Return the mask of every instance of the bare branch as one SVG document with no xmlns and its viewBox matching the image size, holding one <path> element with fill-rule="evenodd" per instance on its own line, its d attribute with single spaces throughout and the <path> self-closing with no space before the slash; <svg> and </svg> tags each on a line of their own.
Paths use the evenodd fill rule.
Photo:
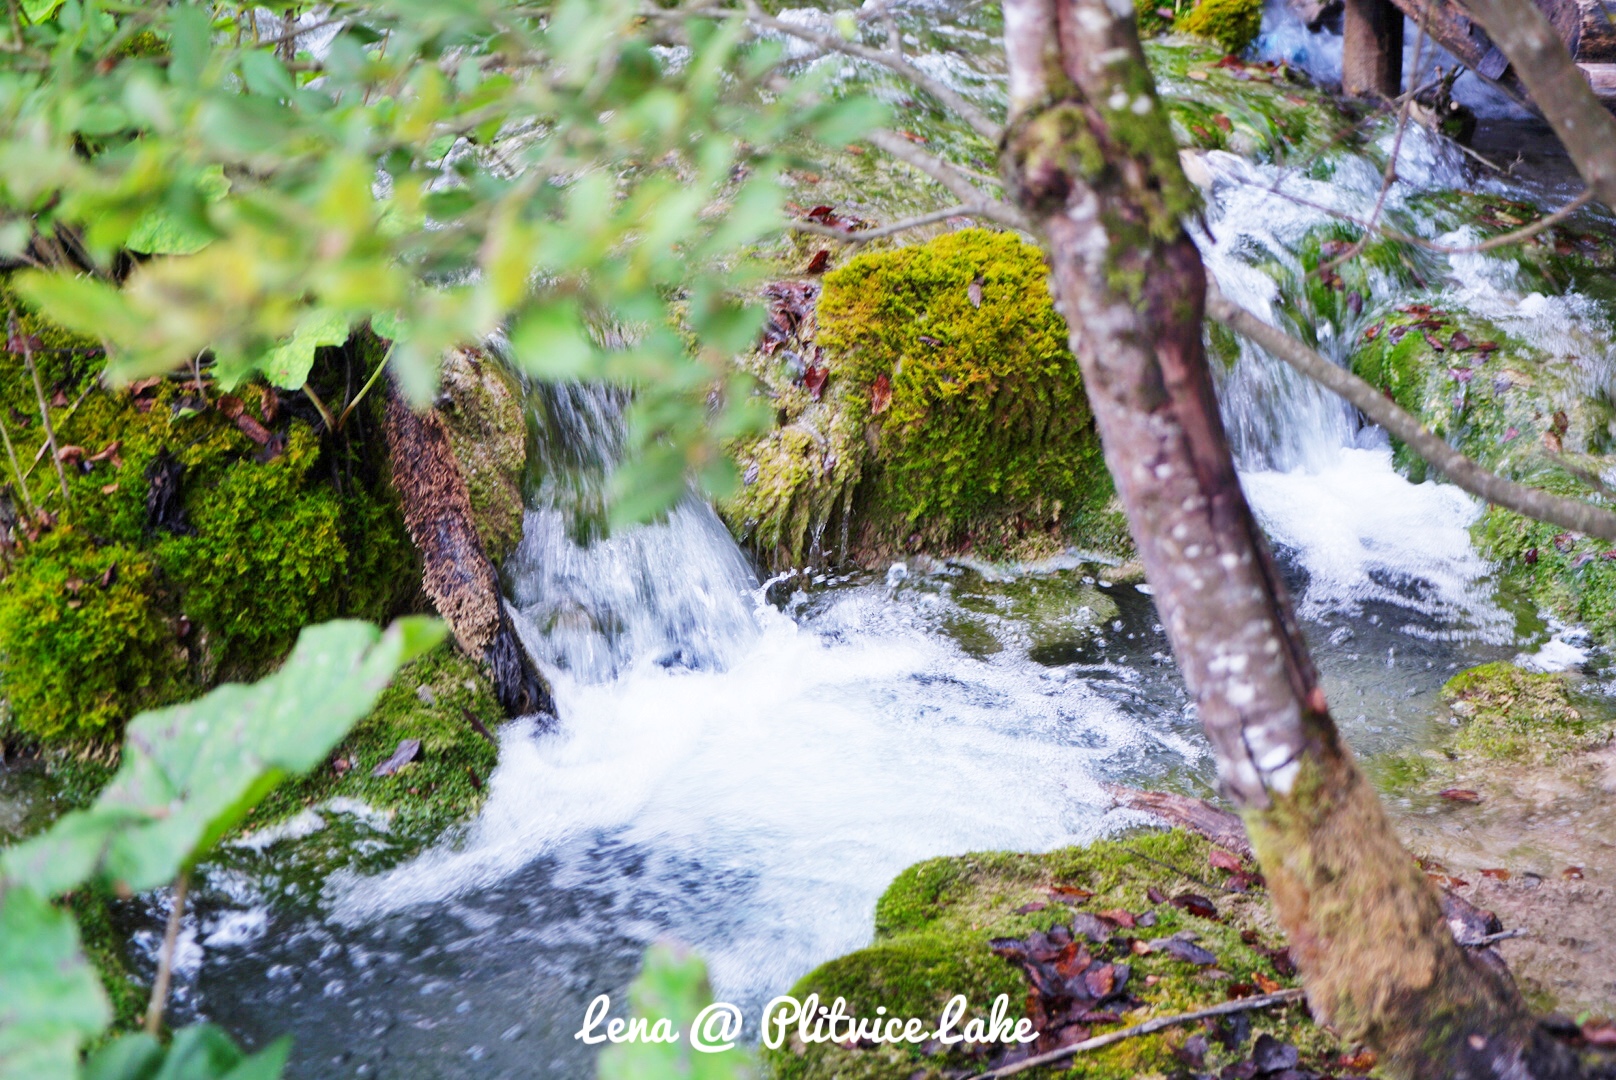
<svg viewBox="0 0 1616 1080">
<path fill-rule="evenodd" d="M 993 220 L 1025 231 L 1028 227 L 1026 220 L 1019 211 L 1007 204 L 983 204 L 983 193 L 963 174 L 949 162 L 920 148 L 897 133 L 879 128 L 866 136 L 866 141 L 893 157 L 910 165 L 934 179 L 964 203 L 991 206 Z"/>
<path fill-rule="evenodd" d="M 1126 1039 L 1149 1034 L 1174 1026 L 1225 1015 L 1259 1009 L 1300 1000 L 1306 992 L 1301 989 L 1289 989 L 1270 994 L 1234 1000 L 1192 1012 L 1156 1018 L 1067 1046 L 977 1076 L 972 1080 L 993 1080 L 1014 1075 L 1043 1065 L 1067 1059 L 1079 1053 L 1102 1048 Z"/>
<path fill-rule="evenodd" d="M 1262 321 L 1254 314 L 1226 299 L 1212 283 L 1208 291 L 1208 313 L 1216 319 L 1354 405 L 1459 487 L 1487 501 L 1530 517 L 1589 535 L 1616 542 L 1616 514 L 1583 501 L 1566 498 L 1510 481 L 1485 469 L 1430 432 L 1419 420 L 1385 397 L 1378 389 L 1315 352 L 1303 343 Z"/>
<path fill-rule="evenodd" d="M 1566 220 L 1593 201 L 1593 193 L 1587 190 L 1561 208 L 1520 228 L 1471 245 L 1445 245 L 1359 218 L 1323 204 L 1312 201 L 1282 190 L 1277 186 L 1260 185 L 1269 193 L 1298 205 L 1317 210 L 1374 234 L 1440 254 L 1473 254 L 1521 243 Z M 1329 269 L 1348 256 L 1324 265 L 1321 269 Z"/>
<path fill-rule="evenodd" d="M 188 885 L 188 874 L 182 870 L 173 886 L 172 904 L 158 960 L 158 967 L 144 1021 L 144 1031 L 154 1038 L 161 1032 L 161 1023 L 170 986 L 175 955 L 185 907 Z"/>
<path fill-rule="evenodd" d="M 946 85 L 917 68 L 898 53 L 874 48 L 770 16 L 752 4 L 744 16 L 755 25 L 811 43 L 824 50 L 838 52 L 883 66 L 902 76 L 970 125 L 983 139 L 996 146 L 1002 135 L 1002 129 L 977 107 Z M 743 13 L 723 8 L 694 8 L 681 13 L 717 18 L 732 18 Z"/>
<path fill-rule="evenodd" d="M 851 232 L 809 221 L 790 221 L 787 225 L 795 231 L 843 241 L 856 246 L 955 217 L 969 217 L 1001 221 L 1008 207 L 1002 204 L 961 204 L 919 215 L 873 229 Z"/>
</svg>

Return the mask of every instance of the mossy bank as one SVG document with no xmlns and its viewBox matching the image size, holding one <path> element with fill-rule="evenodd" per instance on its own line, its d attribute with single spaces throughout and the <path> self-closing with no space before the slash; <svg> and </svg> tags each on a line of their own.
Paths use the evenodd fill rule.
<svg viewBox="0 0 1616 1080">
<path fill-rule="evenodd" d="M 1299 985 L 1258 880 L 1245 868 L 1238 876 L 1216 865 L 1234 860 L 1199 837 L 1176 831 L 1142 833 L 1039 855 L 992 852 L 927 860 L 902 872 L 875 905 L 875 940 L 869 947 L 827 963 L 806 975 L 790 992 L 799 999 L 816 992 L 824 1003 L 843 996 L 850 1014 L 872 1017 L 878 1005 L 895 1017 L 938 1017 L 949 998 L 963 993 L 972 1005 L 967 1017 L 984 1016 L 996 995 L 1008 995 L 1013 1018 L 1044 1007 L 1021 970 L 1002 956 L 1011 940 L 1052 933 L 1097 956 L 1116 954 L 1105 994 L 1127 991 L 1104 1010 L 1111 1018 L 1082 1021 L 1095 1034 L 1152 1017 L 1186 1012 L 1238 996 Z M 1334 1074 L 1368 1069 L 1373 1057 L 1349 1055 L 1296 1004 L 1251 1012 L 1225 1026 L 1184 1026 L 1118 1043 L 1041 1074 L 1121 1079 L 1212 1072 L 1250 1057 L 1255 1040 L 1265 1034 L 1297 1049 L 1301 1067 Z M 793 1040 L 765 1055 L 765 1064 L 779 1080 L 891 1080 L 965 1075 L 986 1069 L 998 1048 L 975 1055 L 933 1044 L 842 1046 Z M 1183 875 L 1248 889 L 1238 893 L 1206 888 Z"/>
</svg>

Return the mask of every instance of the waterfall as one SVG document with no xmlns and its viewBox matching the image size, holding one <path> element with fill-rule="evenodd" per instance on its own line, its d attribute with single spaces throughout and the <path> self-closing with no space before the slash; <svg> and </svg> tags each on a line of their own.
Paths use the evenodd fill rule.
<svg viewBox="0 0 1616 1080">
<path fill-rule="evenodd" d="M 721 668 L 759 632 L 751 594 L 757 585 L 749 563 L 709 505 L 693 496 L 683 500 L 660 522 L 606 537 L 603 526 L 606 485 L 622 449 L 624 393 L 600 386 L 565 384 L 536 386 L 529 392 L 538 472 L 522 541 L 505 568 L 514 620 L 524 644 L 539 663 L 585 683 L 611 679 L 642 663 L 696 669 Z"/>
</svg>

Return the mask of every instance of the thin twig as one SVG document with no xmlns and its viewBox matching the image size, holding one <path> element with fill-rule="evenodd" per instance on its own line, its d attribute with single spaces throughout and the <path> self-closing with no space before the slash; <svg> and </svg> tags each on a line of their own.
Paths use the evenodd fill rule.
<svg viewBox="0 0 1616 1080">
<path fill-rule="evenodd" d="M 63 425 L 74 416 L 78 407 L 95 387 L 96 383 L 92 381 L 83 391 L 62 417 Z M 22 475 L 25 480 L 30 476 L 39 463 L 51 448 L 51 444 L 47 439 L 38 449 L 28 468 Z"/>
<path fill-rule="evenodd" d="M 1304 989 L 1289 989 L 1270 994 L 1234 1000 L 1191 1012 L 1158 1018 L 1092 1038 L 978 1075 L 972 1080 L 995 1080 L 1013 1075 L 1044 1065 L 1064 1060 L 1077 1054 L 1105 1047 L 1129 1038 L 1150 1034 L 1174 1026 L 1225 1015 L 1254 1010 L 1301 999 L 1306 994 Z"/>
<path fill-rule="evenodd" d="M 1364 235 L 1340 255 L 1317 267 L 1313 273 L 1322 275 L 1361 255 L 1378 223 L 1388 196 L 1397 178 L 1396 166 L 1416 91 L 1412 90 L 1401 97 L 1393 144 L 1382 178 L 1382 182 Z M 1414 51 L 1413 74 L 1417 76 L 1427 32 L 1426 22 L 1429 16 L 1430 2 L 1426 1 L 1417 24 L 1418 30 Z"/>
<path fill-rule="evenodd" d="M 1271 194 L 1294 204 L 1316 210 L 1364 230 L 1369 234 L 1418 247 L 1435 253 L 1448 255 L 1480 253 L 1524 242 L 1545 230 L 1561 223 L 1592 202 L 1594 197 L 1591 191 L 1586 190 L 1575 199 L 1553 212 L 1516 230 L 1470 245 L 1444 245 L 1382 225 L 1378 225 L 1340 210 L 1267 185 L 1253 185 L 1236 177 L 1235 182 L 1260 187 Z M 1335 266 L 1333 262 L 1322 265 L 1321 270 Z"/>
<path fill-rule="evenodd" d="M 1241 891 L 1225 885 L 1219 885 L 1200 878 L 1177 866 L 1149 856 L 1130 847 L 1124 846 L 1123 850 L 1136 857 L 1155 864 L 1173 872 L 1207 889 L 1220 890 L 1224 892 L 1239 895 Z"/>
<path fill-rule="evenodd" d="M 1499 941 L 1511 939 L 1528 935 L 1528 931 L 1523 928 L 1514 928 L 1468 940 L 1455 938 L 1456 943 L 1464 947 L 1480 947 L 1489 945 Z"/>
<path fill-rule="evenodd" d="M 388 349 L 375 370 L 352 400 L 345 407 L 337 420 L 335 430 L 339 431 L 343 429 L 351 414 L 379 379 L 387 367 L 387 363 L 393 347 L 389 345 Z"/>
<path fill-rule="evenodd" d="M 69 501 L 69 496 L 65 472 L 56 443 L 54 430 L 50 420 L 48 403 L 43 393 L 42 383 L 33 358 L 32 349 L 27 335 L 21 333 L 14 311 L 8 315 L 8 332 L 11 339 L 10 344 L 21 349 L 27 367 L 31 375 L 46 437 L 61 487 L 65 507 Z"/>
<path fill-rule="evenodd" d="M 310 384 L 306 381 L 301 390 L 305 395 L 315 406 L 328 430 L 333 432 L 337 431 L 337 423 L 330 410 Z"/>
<path fill-rule="evenodd" d="M 1020 212 L 1006 202 L 983 202 L 984 193 L 979 189 L 951 163 L 920 148 L 897 133 L 879 128 L 866 135 L 866 141 L 891 156 L 930 176 L 964 203 L 980 205 L 984 211 L 983 216 L 1020 230 L 1029 231 L 1031 227 Z"/>
<path fill-rule="evenodd" d="M 1311 348 L 1225 298 L 1213 283 L 1209 288 L 1207 310 L 1212 317 L 1348 401 L 1462 489 L 1492 503 L 1533 518 L 1592 536 L 1616 542 L 1616 514 L 1583 501 L 1567 498 L 1511 481 L 1487 470 L 1452 447 L 1366 381 L 1326 359 Z"/>
<path fill-rule="evenodd" d="M 0 436 L 3 436 L 4 442 L 9 458 L 13 474 L 25 509 L 31 519 L 36 518 L 36 510 L 26 483 L 25 477 L 21 470 L 9 432 L 1 419 L 0 422 Z"/>
<path fill-rule="evenodd" d="M 994 215 L 994 207 L 986 204 L 952 206 L 916 216 L 873 229 L 850 232 L 813 222 L 795 220 L 787 223 L 794 231 L 840 240 L 852 244 L 859 245 L 955 217 L 969 217 L 998 220 Z"/>
<path fill-rule="evenodd" d="M 158 1036 L 169 990 L 177 941 L 182 922 L 188 884 L 188 872 L 182 871 L 175 881 L 171 909 L 159 958 L 159 963 L 145 1019 L 144 1029 L 152 1038 Z"/>
</svg>

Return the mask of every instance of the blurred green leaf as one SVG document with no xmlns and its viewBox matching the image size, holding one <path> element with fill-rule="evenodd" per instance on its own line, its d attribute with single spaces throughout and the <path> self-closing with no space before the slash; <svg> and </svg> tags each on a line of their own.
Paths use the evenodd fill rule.
<svg viewBox="0 0 1616 1080">
<path fill-rule="evenodd" d="M 314 362 L 317 348 L 343 345 L 349 334 L 349 321 L 343 314 L 322 310 L 314 310 L 305 315 L 291 338 L 271 349 L 261 366 L 264 376 L 275 386 L 287 389 L 298 389 L 306 383 Z"/>
<path fill-rule="evenodd" d="M 319 764 L 358 718 L 366 714 L 397 668 L 441 638 L 445 630 L 437 621 L 413 617 L 398 620 L 384 633 L 364 622 L 339 621 L 306 628 L 280 671 L 252 685 L 222 685 L 197 701 L 141 714 L 130 722 L 120 769 L 90 808 L 65 814 L 46 833 L 0 854 L 0 871 L 6 880 L 51 896 L 69 890 L 97 875 L 135 892 L 164 884 L 203 853 L 285 777 L 305 773 Z"/>
<path fill-rule="evenodd" d="M 657 944 L 646 950 L 640 973 L 628 989 L 632 1015 L 652 1021 L 666 1018 L 680 1038 L 674 1042 L 639 1042 L 611 1044 L 598 1057 L 597 1080 L 741 1080 L 755 1076 L 751 1054 L 741 1047 L 717 1052 L 696 1051 L 691 1047 L 690 1026 L 713 1000 L 704 962 L 693 953 L 673 945 Z"/>
<path fill-rule="evenodd" d="M 111 1020 L 111 1008 L 99 980 L 82 953 L 77 928 L 71 916 L 54 907 L 30 887 L 14 884 L 0 884 L 0 1080 L 73 1080 L 78 1076 L 79 1048 L 83 1041 L 99 1033 Z"/>
</svg>

